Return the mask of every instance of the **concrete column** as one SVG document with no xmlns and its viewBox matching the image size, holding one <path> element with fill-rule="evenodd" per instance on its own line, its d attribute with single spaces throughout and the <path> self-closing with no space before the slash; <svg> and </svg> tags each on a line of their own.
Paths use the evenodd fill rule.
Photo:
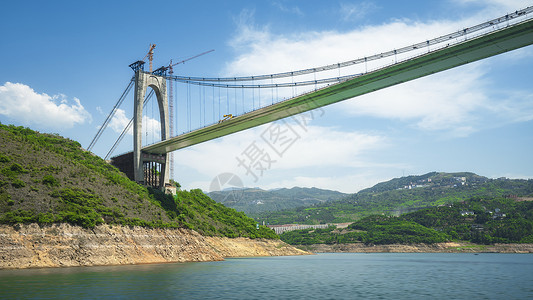
<svg viewBox="0 0 533 300">
<path fill-rule="evenodd" d="M 144 97 L 146 92 L 145 79 L 144 73 L 140 69 L 135 75 L 134 109 L 133 134 L 134 138 L 133 145 L 134 149 L 133 150 L 134 177 L 136 182 L 144 183 L 144 176 L 142 158 L 141 154 L 142 140 L 142 117 Z"/>
</svg>

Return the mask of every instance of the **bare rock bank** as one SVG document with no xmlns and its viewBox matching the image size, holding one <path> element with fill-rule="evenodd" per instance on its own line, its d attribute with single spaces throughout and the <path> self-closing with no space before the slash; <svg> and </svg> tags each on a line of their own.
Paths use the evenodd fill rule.
<svg viewBox="0 0 533 300">
<path fill-rule="evenodd" d="M 0 268 L 27 268 L 134 264 L 151 263 L 182 262 L 218 261 L 228 257 L 257 256 L 303 255 L 308 253 L 290 246 L 279 240 L 268 240 L 239 238 L 235 239 L 215 237 L 205 237 L 192 230 L 180 229 L 164 229 L 136 227 L 101 225 L 91 229 L 65 224 L 40 225 L 36 224 L 22 224 L 14 226 L 0 224 Z"/>
<path fill-rule="evenodd" d="M 333 252 L 342 253 L 344 252 L 349 253 L 484 253 L 488 252 L 495 253 L 533 253 L 533 244 L 505 244 L 483 245 L 469 243 L 465 243 L 447 242 L 449 243 L 426 244 L 418 244 L 404 245 L 400 244 L 380 245 L 366 245 L 362 243 L 327 245 L 323 244 L 307 245 L 295 246 L 300 249 L 317 253 L 329 253 Z"/>
</svg>

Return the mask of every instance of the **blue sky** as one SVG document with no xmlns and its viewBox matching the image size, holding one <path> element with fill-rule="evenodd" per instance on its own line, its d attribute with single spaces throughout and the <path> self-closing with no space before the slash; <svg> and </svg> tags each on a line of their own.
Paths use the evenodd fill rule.
<svg viewBox="0 0 533 300">
<path fill-rule="evenodd" d="M 2 30 L 0 80 L 0 123 L 26 126 L 44 132 L 53 132 L 78 141 L 86 148 L 133 75 L 128 65 L 144 56 L 150 44 L 155 42 L 154 66 L 158 67 L 211 49 L 215 51 L 176 67 L 176 74 L 207 77 L 264 74 L 321 66 L 387 51 L 468 27 L 531 5 L 533 1 L 491 0 L 404 1 L 159 1 L 158 5 L 135 1 L 2 1 L 3 16 L 0 20 Z M 298 186 L 315 187 L 353 192 L 391 178 L 437 171 L 449 172 L 469 171 L 489 177 L 533 178 L 533 88 L 533 47 L 521 49 L 326 107 L 319 111 L 291 147 L 257 178 L 251 177 L 236 159 L 254 142 L 261 146 L 261 137 L 269 125 L 263 126 L 175 152 L 175 179 L 187 189 L 200 188 L 209 191 L 211 182 L 221 173 L 231 173 L 239 177 L 245 186 L 257 186 L 265 189 Z M 133 94 L 129 95 L 120 111 L 92 151 L 104 157 L 118 135 L 119 125 L 132 116 Z M 120 153 L 131 149 L 131 134 L 115 152 Z M 184 99 L 178 99 L 179 108 Z"/>
</svg>

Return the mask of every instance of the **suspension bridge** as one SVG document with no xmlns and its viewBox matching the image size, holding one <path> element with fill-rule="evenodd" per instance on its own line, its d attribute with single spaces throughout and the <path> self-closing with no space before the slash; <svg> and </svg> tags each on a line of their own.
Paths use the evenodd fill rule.
<svg viewBox="0 0 533 300">
<path fill-rule="evenodd" d="M 130 65 L 135 74 L 90 144 L 88 150 L 94 146 L 126 97 L 134 86 L 134 115 L 104 158 L 109 159 L 119 143 L 132 127 L 134 139 L 133 151 L 112 157 L 111 162 L 131 179 L 149 186 L 164 188 L 173 172 L 172 152 L 190 146 L 318 108 L 442 71 L 533 44 L 533 7 L 529 7 L 486 22 L 412 45 L 365 57 L 339 63 L 312 68 L 281 73 L 249 76 L 217 78 L 180 76 L 173 74 L 173 63 L 152 72 L 152 44 L 148 55 L 150 59 L 150 71 L 144 71 L 145 61 L 138 61 Z M 149 144 L 147 136 L 143 142 L 143 126 L 148 127 L 148 118 L 142 111 L 155 95 L 157 103 L 159 119 L 158 137 Z M 182 100 L 179 109 L 175 104 L 175 97 Z"/>
</svg>

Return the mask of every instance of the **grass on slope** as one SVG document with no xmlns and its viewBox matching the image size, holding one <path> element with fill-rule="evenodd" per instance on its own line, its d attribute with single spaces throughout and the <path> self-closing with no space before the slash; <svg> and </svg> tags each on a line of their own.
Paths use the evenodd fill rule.
<svg viewBox="0 0 533 300">
<path fill-rule="evenodd" d="M 8 224 L 37 222 L 43 224 L 49 223 L 66 222 L 90 228 L 102 223 L 145 226 L 152 227 L 185 227 L 194 229 L 205 235 L 258 237 L 275 238 L 274 232 L 264 227 L 256 228 L 255 221 L 242 214 L 218 204 L 197 190 L 189 192 L 181 191 L 176 198 L 141 186 L 130 180 L 117 169 L 98 157 L 82 149 L 80 143 L 52 134 L 42 134 L 26 128 L 0 124 L 0 223 Z"/>
</svg>

